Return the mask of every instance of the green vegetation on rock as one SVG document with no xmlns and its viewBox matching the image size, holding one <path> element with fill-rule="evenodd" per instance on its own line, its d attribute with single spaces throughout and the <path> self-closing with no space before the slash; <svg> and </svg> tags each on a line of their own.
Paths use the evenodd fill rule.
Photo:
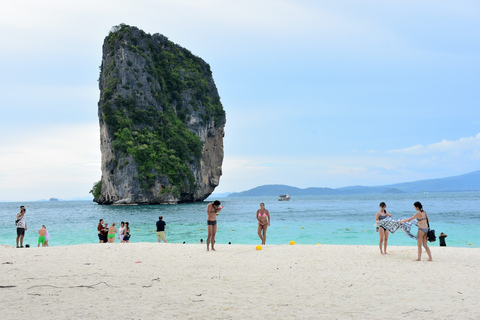
<svg viewBox="0 0 480 320">
<path fill-rule="evenodd" d="M 102 92 L 99 104 L 103 118 L 114 138 L 113 149 L 117 157 L 133 156 L 138 166 L 139 179 L 144 187 L 151 187 L 159 175 L 167 177 L 169 182 L 173 185 L 173 189 L 164 189 L 175 194 L 182 192 L 193 192 L 195 185 L 195 179 L 189 167 L 199 163 L 202 153 L 202 141 L 189 127 L 192 114 L 196 115 L 203 124 L 213 122 L 214 126 L 220 126 L 226 117 L 214 85 L 207 80 L 212 78 L 209 65 L 186 49 L 178 46 L 163 36 L 156 34 L 152 36 L 136 28 L 122 24 L 114 28 L 106 39 L 104 49 L 110 58 L 102 62 L 100 79 Z M 131 52 L 126 61 L 122 61 L 118 52 Z M 100 196 L 97 183 L 91 191 L 95 197 Z M 135 79 L 125 84 L 125 78 Z"/>
</svg>

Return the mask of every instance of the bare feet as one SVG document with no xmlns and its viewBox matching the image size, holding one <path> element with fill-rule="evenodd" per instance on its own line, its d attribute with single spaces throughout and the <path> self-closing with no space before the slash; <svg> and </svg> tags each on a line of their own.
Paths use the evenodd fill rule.
<svg viewBox="0 0 480 320">
<path fill-rule="evenodd" d="M 412 260 L 415 261 L 421 261 L 421 259 L 415 259 L 417 260 Z"/>
<path fill-rule="evenodd" d="M 433 261 L 433 259 L 429 259 L 426 261 L 431 261 L 429 262 Z"/>
</svg>

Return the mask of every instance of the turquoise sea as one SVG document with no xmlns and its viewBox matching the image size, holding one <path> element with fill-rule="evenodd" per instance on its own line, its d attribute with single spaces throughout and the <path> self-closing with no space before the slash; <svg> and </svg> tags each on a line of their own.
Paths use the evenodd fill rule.
<svg viewBox="0 0 480 320">
<path fill-rule="evenodd" d="M 292 240 L 299 244 L 378 245 L 378 233 L 374 230 L 375 214 L 381 201 L 386 202 L 388 211 L 397 219 L 412 216 L 415 212 L 413 205 L 415 201 L 421 201 L 431 221 L 431 228 L 436 230 L 437 238 L 441 231 L 447 234 L 447 246 L 477 248 L 480 244 L 480 192 L 466 193 L 385 194 L 365 195 L 305 196 L 292 197 L 289 202 L 281 202 L 274 197 L 219 198 L 224 208 L 217 217 L 218 227 L 216 239 L 218 244 L 261 244 L 257 234 L 257 224 L 255 215 L 260 203 L 264 202 L 271 215 L 272 221 L 267 233 L 267 244 L 287 244 Z M 0 202 L 0 244 L 14 246 L 16 237 L 15 216 L 21 204 L 27 207 L 27 232 L 23 243 L 37 246 L 37 230 L 45 223 L 51 236 L 50 245 L 54 246 L 93 243 L 98 242 L 96 227 L 101 217 L 108 223 L 117 222 L 117 228 L 121 221 L 129 221 L 132 232 L 131 242 L 156 242 L 155 225 L 159 215 L 163 215 L 164 220 L 167 224 L 166 232 L 167 240 L 174 243 L 197 243 L 202 239 L 206 240 L 206 208 L 207 202 L 172 205 L 138 206 L 102 206 L 86 201 L 60 201 L 56 202 Z M 404 235 L 400 230 L 389 236 L 389 245 L 415 246 L 417 242 Z M 429 245 L 438 246 L 438 241 Z"/>
</svg>

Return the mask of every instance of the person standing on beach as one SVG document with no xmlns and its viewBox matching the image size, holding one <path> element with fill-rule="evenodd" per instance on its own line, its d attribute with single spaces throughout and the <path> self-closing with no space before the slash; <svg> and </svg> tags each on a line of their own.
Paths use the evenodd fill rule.
<svg viewBox="0 0 480 320">
<path fill-rule="evenodd" d="M 124 237 L 123 236 L 124 243 L 129 243 L 130 235 L 130 233 L 129 222 L 125 222 Z"/>
<path fill-rule="evenodd" d="M 381 226 L 377 227 L 377 231 L 379 234 L 380 239 L 379 242 L 380 253 L 383 255 L 387 254 L 387 248 L 389 232 L 388 230 Z M 392 215 L 387 212 L 386 209 L 386 204 L 382 201 L 379 205 L 380 209 L 376 214 L 376 222 L 378 225 L 378 222 L 384 219 L 388 216 L 392 217 Z M 384 248 L 382 251 L 382 244 L 383 243 Z"/>
<path fill-rule="evenodd" d="M 402 223 L 410 221 L 416 218 L 418 223 L 417 245 L 418 251 L 418 257 L 416 261 L 421 261 L 422 249 L 422 243 L 429 257 L 428 261 L 433 261 L 430 249 L 429 250 L 427 239 L 427 235 L 429 228 L 427 227 L 427 223 L 429 220 L 427 215 L 423 208 L 421 203 L 417 201 L 414 204 L 414 206 L 417 211 L 412 217 L 407 219 L 398 221 L 398 223 Z"/>
<path fill-rule="evenodd" d="M 212 203 L 207 204 L 207 222 L 208 234 L 206 244 L 207 242 L 207 251 L 209 251 L 209 247 L 211 243 L 211 248 L 214 252 L 215 251 L 214 247 L 215 241 L 215 237 L 217 229 L 217 225 L 216 216 L 221 210 L 224 207 L 220 207 L 220 201 L 216 200 Z"/>
<path fill-rule="evenodd" d="M 112 226 L 109 227 L 108 232 L 108 236 L 107 234 L 108 239 L 108 243 L 114 243 L 115 238 L 117 231 L 117 230 L 115 226 L 116 225 L 114 221 L 112 225 Z"/>
<path fill-rule="evenodd" d="M 158 243 L 161 243 L 161 239 L 162 240 L 166 243 L 167 243 L 165 233 L 165 228 L 166 224 L 163 220 L 163 216 L 159 216 L 159 220 L 156 223 L 157 233 L 156 231 Z"/>
<path fill-rule="evenodd" d="M 125 230 L 124 232 L 125 228 L 125 224 L 123 220 L 121 223 L 121 227 L 119 229 L 119 238 L 122 244 L 123 242 L 124 244 L 124 239 L 123 241 Z"/>
<path fill-rule="evenodd" d="M 39 248 L 41 243 L 43 248 L 44 246 L 45 248 L 45 237 L 47 230 L 46 231 L 45 226 L 43 226 L 39 229 L 38 233 L 39 235 L 37 248 L 38 246 Z"/>
<path fill-rule="evenodd" d="M 45 225 L 42 225 L 43 229 L 44 227 L 46 231 L 45 240 L 45 245 L 43 246 L 48 247 L 49 247 L 49 242 L 50 236 L 48 230 L 47 230 Z"/>
<path fill-rule="evenodd" d="M 103 219 L 100 219 L 97 228 L 98 233 L 99 243 L 104 243 L 104 235 L 103 237 L 104 229 L 105 229 L 103 225 L 104 221 Z"/>
<path fill-rule="evenodd" d="M 446 247 L 446 245 L 445 238 L 449 236 L 442 232 L 441 233 L 441 234 L 439 236 L 439 242 L 440 246 Z"/>
<path fill-rule="evenodd" d="M 108 233 L 109 229 L 108 227 L 108 223 L 105 223 L 105 225 L 102 233 L 103 237 L 103 243 L 108 243 Z"/>
<path fill-rule="evenodd" d="M 16 246 L 18 248 L 23 248 L 23 241 L 25 233 L 27 229 L 26 216 L 25 218 L 26 212 L 26 210 L 24 206 L 22 206 L 24 205 L 20 206 L 20 211 L 16 216 L 16 231 L 17 229 Z M 20 241 L 20 245 L 19 247 L 19 243 Z"/>
<path fill-rule="evenodd" d="M 256 213 L 256 218 L 258 221 L 258 235 L 262 241 L 262 245 L 266 245 L 266 234 L 268 226 L 270 226 L 270 218 L 269 211 L 265 208 L 265 204 L 261 202 L 260 206 L 260 210 L 259 208 Z M 268 222 L 267 220 L 268 217 Z"/>
</svg>

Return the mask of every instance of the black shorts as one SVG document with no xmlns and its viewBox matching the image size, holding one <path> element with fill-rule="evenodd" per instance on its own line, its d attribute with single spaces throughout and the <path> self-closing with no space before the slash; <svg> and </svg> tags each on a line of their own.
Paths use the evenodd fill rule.
<svg viewBox="0 0 480 320">
<path fill-rule="evenodd" d="M 207 225 L 212 225 L 213 226 L 217 224 L 217 221 L 216 220 L 214 221 L 207 220 Z"/>
<path fill-rule="evenodd" d="M 101 242 L 102 240 L 103 242 L 104 238 L 103 234 L 98 234 L 98 237 Z"/>
<path fill-rule="evenodd" d="M 123 239 L 125 241 L 129 241 L 130 237 L 130 236 L 125 235 Z"/>
<path fill-rule="evenodd" d="M 17 236 L 24 235 L 25 233 L 25 228 L 17 228 Z"/>
</svg>

